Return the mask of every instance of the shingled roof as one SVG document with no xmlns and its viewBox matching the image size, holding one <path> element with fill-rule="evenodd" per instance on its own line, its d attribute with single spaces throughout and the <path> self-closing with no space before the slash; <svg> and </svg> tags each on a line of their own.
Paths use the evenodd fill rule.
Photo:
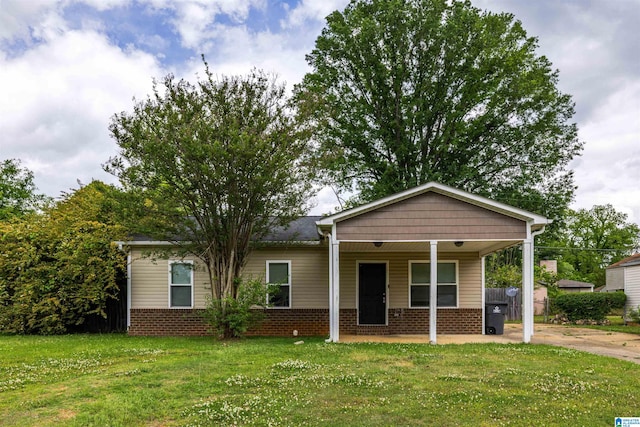
<svg viewBox="0 0 640 427">
<path fill-rule="evenodd" d="M 636 265 L 640 265 L 640 252 L 629 257 L 623 259 L 607 267 L 607 269 L 621 267 L 626 267 Z"/>
</svg>

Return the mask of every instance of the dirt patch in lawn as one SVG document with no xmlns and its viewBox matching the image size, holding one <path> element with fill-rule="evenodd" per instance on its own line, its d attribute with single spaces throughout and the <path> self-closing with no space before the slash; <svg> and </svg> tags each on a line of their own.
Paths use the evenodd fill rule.
<svg viewBox="0 0 640 427">
<path fill-rule="evenodd" d="M 625 360 L 640 364 L 640 335 L 606 331 L 594 329 L 569 327 L 554 325 L 535 325 L 532 343 L 545 344 L 560 346 Z M 521 331 L 521 325 L 504 325 L 509 328 L 516 327 Z"/>
</svg>

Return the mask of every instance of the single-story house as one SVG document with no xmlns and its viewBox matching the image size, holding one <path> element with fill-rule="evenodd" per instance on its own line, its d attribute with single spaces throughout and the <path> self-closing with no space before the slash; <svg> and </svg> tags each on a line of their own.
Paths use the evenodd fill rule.
<svg viewBox="0 0 640 427">
<path fill-rule="evenodd" d="M 571 293 L 588 292 L 594 292 L 594 287 L 595 285 L 591 283 L 572 280 L 562 279 L 557 282 L 558 289 L 567 292 Z"/>
<path fill-rule="evenodd" d="M 276 232 L 253 250 L 242 274 L 281 284 L 281 296 L 273 307 L 266 309 L 266 318 L 258 329 L 249 332 L 258 335 L 329 335 L 329 341 L 338 342 L 341 334 L 427 334 L 434 344 L 438 334 L 484 334 L 484 256 L 505 248 L 520 244 L 523 249 L 523 342 L 529 342 L 533 333 L 533 248 L 535 235 L 542 233 L 550 220 L 542 216 L 438 183 L 428 183 L 358 207 L 324 217 L 304 217 L 295 221 L 289 229 Z M 200 335 L 206 333 L 206 327 L 198 314 L 209 292 L 206 275 L 194 258 L 155 260 L 145 255 L 151 248 L 169 243 L 138 239 L 120 243 L 128 252 L 128 332 L 133 335 Z"/>
<path fill-rule="evenodd" d="M 640 304 L 640 253 L 639 253 L 623 259 L 607 267 L 606 272 L 606 284 L 605 291 L 609 292 L 622 291 L 626 294 L 627 298 L 626 305 L 626 309 L 637 309 Z"/>
</svg>

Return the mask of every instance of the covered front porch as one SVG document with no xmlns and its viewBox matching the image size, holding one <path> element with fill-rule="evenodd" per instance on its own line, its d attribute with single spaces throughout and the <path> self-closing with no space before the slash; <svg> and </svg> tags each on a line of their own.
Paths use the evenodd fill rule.
<svg viewBox="0 0 640 427">
<path fill-rule="evenodd" d="M 348 211 L 324 218 L 317 222 L 319 231 L 329 240 L 329 295 L 330 341 L 337 342 L 344 336 L 427 335 L 430 343 L 437 343 L 443 334 L 483 336 L 484 328 L 484 256 L 501 249 L 520 244 L 523 252 L 523 318 L 522 341 L 530 342 L 533 331 L 533 237 L 544 229 L 545 218 L 435 183 L 431 183 Z"/>
</svg>

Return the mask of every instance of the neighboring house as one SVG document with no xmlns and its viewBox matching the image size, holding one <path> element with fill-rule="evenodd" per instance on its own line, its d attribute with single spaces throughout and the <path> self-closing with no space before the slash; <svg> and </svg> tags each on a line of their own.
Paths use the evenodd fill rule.
<svg viewBox="0 0 640 427">
<path fill-rule="evenodd" d="M 606 274 L 606 291 L 610 292 L 617 291 L 624 291 L 627 297 L 626 304 L 626 310 L 633 309 L 637 309 L 640 304 L 640 253 L 626 258 L 607 267 Z"/>
<path fill-rule="evenodd" d="M 266 309 L 266 320 L 251 334 L 262 335 L 328 335 L 331 341 L 338 342 L 341 334 L 428 334 L 434 344 L 438 334 L 484 334 L 484 256 L 517 244 L 523 247 L 523 342 L 529 342 L 533 333 L 533 240 L 550 221 L 544 217 L 437 183 L 429 183 L 331 216 L 299 218 L 289 229 L 275 232 L 252 252 L 243 271 L 244 276 L 264 278 L 268 282 L 283 283 L 276 306 Z M 197 312 L 204 307 L 209 290 L 205 274 L 194 259 L 151 260 L 144 252 L 169 243 L 137 240 L 122 243 L 129 255 L 128 294 L 128 332 L 133 335 L 201 335 L 208 331 Z"/>
<path fill-rule="evenodd" d="M 557 282 L 558 289 L 562 291 L 570 293 L 589 292 L 594 292 L 594 284 L 590 283 L 566 279 L 562 279 Z"/>
<path fill-rule="evenodd" d="M 547 291 L 547 286 L 541 285 L 534 289 L 534 315 L 544 315 L 547 303 L 548 292 Z"/>
</svg>

